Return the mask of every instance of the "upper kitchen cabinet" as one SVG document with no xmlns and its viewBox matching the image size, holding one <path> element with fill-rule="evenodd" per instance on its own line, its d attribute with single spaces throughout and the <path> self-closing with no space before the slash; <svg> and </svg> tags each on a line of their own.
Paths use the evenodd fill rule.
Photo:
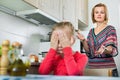
<svg viewBox="0 0 120 80">
<path fill-rule="evenodd" d="M 62 0 L 63 2 L 62 1 L 63 5 L 63 13 L 62 11 L 63 18 L 62 16 L 63 20 L 69 21 L 74 25 L 75 29 L 78 29 L 77 21 L 76 16 L 77 18 L 76 13 L 76 0 Z"/>
<path fill-rule="evenodd" d="M 77 13 L 78 21 L 79 24 L 78 25 L 79 27 L 83 27 L 88 26 L 88 0 L 77 0 L 77 11 L 78 15 Z"/>
<path fill-rule="evenodd" d="M 74 25 L 75 29 L 78 29 L 80 27 L 89 25 L 88 24 L 88 0 L 33 0 L 35 1 L 31 0 L 24 0 L 36 7 L 48 14 L 52 16 L 60 21 L 69 21 Z"/>
<path fill-rule="evenodd" d="M 77 22 L 76 17 L 76 0 L 70 0 L 72 1 L 68 0 L 33 0 L 35 1 L 31 0 L 23 0 L 34 6 L 38 8 L 48 14 L 61 21 L 68 21 L 72 22 L 72 23 L 75 27 L 77 30 L 77 23 L 76 20 Z"/>
<path fill-rule="evenodd" d="M 39 9 L 40 9 L 52 16 L 59 20 L 63 19 L 62 18 L 62 9 L 61 0 L 39 0 Z"/>
<path fill-rule="evenodd" d="M 59 20 L 63 19 L 62 18 L 62 9 L 61 0 L 23 0 L 25 1 L 39 9 L 53 17 Z"/>
<path fill-rule="evenodd" d="M 39 0 L 23 0 L 26 2 L 32 5 L 37 8 L 39 7 L 39 3 L 38 5 Z"/>
</svg>

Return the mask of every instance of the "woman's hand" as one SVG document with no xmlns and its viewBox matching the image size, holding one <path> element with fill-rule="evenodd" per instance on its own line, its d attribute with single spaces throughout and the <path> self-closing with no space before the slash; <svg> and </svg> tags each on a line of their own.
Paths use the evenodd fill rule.
<svg viewBox="0 0 120 80">
<path fill-rule="evenodd" d="M 101 46 L 103 47 L 100 47 L 98 51 L 95 52 L 95 55 L 103 54 L 104 50 L 105 50 L 105 46 Z"/>
<path fill-rule="evenodd" d="M 106 46 L 108 47 L 102 46 L 97 52 L 96 50 L 96 55 L 105 53 L 106 54 L 111 54 L 112 50 L 113 50 L 112 46 Z"/>
<path fill-rule="evenodd" d="M 55 30 L 52 34 L 51 39 L 51 48 L 55 49 L 56 51 L 58 44 L 58 34 Z"/>
<path fill-rule="evenodd" d="M 85 40 L 85 37 L 79 32 L 81 31 L 77 31 L 77 36 L 79 40 L 80 38 L 80 42 L 81 41 Z"/>
</svg>

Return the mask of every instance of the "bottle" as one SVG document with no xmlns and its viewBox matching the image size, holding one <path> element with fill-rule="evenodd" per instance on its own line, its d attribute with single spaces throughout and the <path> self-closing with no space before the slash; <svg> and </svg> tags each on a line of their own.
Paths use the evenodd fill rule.
<svg viewBox="0 0 120 80">
<path fill-rule="evenodd" d="M 8 52 L 8 56 L 10 63 L 10 64 L 14 62 L 16 58 L 21 57 L 21 49 L 22 51 L 21 47 L 22 49 L 22 44 L 21 44 L 18 42 L 14 42 L 13 41 L 12 46 L 13 49 Z"/>
<path fill-rule="evenodd" d="M 27 68 L 22 59 L 22 57 L 23 57 L 21 53 L 21 49 L 22 45 L 18 42 L 13 42 L 12 46 L 13 48 L 14 49 L 10 51 L 8 56 L 9 56 L 10 63 L 11 63 L 8 69 L 8 72 L 10 76 L 25 76 L 27 72 L 27 70 L 26 72 Z"/>
<path fill-rule="evenodd" d="M 25 76 L 27 74 L 26 67 L 22 60 L 18 58 L 19 59 L 15 59 L 14 63 L 11 64 L 8 68 L 8 72 L 10 76 Z"/>
<path fill-rule="evenodd" d="M 6 40 L 2 42 L 2 53 L 0 65 L 0 74 L 3 75 L 7 75 L 7 70 L 9 63 L 8 54 L 10 42 L 9 40 Z"/>
</svg>

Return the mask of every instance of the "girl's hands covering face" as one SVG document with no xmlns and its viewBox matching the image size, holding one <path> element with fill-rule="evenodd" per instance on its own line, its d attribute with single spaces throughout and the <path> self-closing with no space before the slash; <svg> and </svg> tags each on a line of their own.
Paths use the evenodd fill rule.
<svg viewBox="0 0 120 80">
<path fill-rule="evenodd" d="M 55 49 L 56 51 L 57 49 L 59 53 L 62 53 L 62 49 L 65 47 L 67 47 L 71 46 L 71 44 L 70 40 L 66 34 L 66 33 L 60 30 L 57 30 L 53 32 L 51 38 L 51 48 Z"/>
<path fill-rule="evenodd" d="M 61 31 L 59 31 L 59 44 L 60 44 L 62 48 L 71 46 L 71 44 L 70 40 L 65 32 Z"/>
<path fill-rule="evenodd" d="M 58 34 L 55 30 L 52 34 L 51 39 L 51 46 L 50 44 L 51 48 L 52 48 L 56 50 L 58 46 Z"/>
</svg>

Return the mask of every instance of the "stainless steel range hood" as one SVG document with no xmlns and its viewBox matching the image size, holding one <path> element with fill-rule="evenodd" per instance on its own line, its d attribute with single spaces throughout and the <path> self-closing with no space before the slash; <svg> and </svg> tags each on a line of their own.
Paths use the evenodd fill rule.
<svg viewBox="0 0 120 80">
<path fill-rule="evenodd" d="M 56 22 L 60 22 L 58 20 L 49 15 L 38 9 L 33 9 L 35 10 L 29 10 L 16 12 L 16 15 L 20 17 L 25 19 L 26 20 L 27 20 L 36 24 L 45 24 L 47 25 L 51 24 L 55 24 Z"/>
<path fill-rule="evenodd" d="M 40 24 L 44 24 L 51 25 L 57 23 L 55 22 L 59 22 L 60 21 L 51 16 L 47 14 L 33 6 L 27 3 L 22 0 L 0 0 L 0 11 L 2 11 L 6 13 L 11 14 L 15 16 L 19 17 L 23 19 L 38 25 Z"/>
</svg>

